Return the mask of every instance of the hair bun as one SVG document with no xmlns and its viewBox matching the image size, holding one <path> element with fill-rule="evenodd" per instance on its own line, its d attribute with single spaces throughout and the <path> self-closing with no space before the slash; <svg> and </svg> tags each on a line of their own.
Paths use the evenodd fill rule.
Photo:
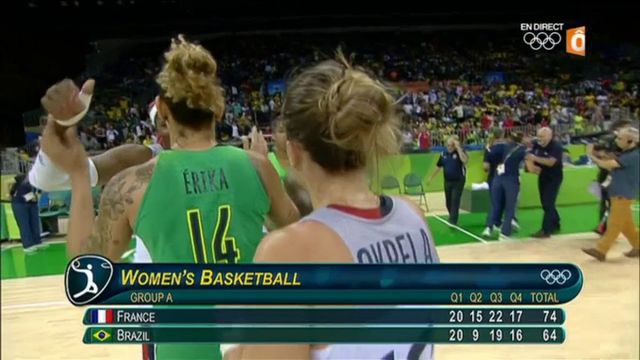
<svg viewBox="0 0 640 360">
<path fill-rule="evenodd" d="M 378 143 L 379 132 L 390 130 L 383 126 L 396 120 L 396 111 L 393 99 L 381 83 L 373 79 L 363 71 L 346 66 L 342 77 L 329 88 L 326 94 L 320 101 L 322 110 L 326 112 L 328 119 L 328 128 L 332 141 L 342 148 L 349 150 L 356 150 L 368 152 L 383 144 Z M 377 151 L 388 152 L 396 151 L 383 146 Z"/>
<path fill-rule="evenodd" d="M 337 60 L 324 61 L 304 70 L 288 84 L 282 111 L 288 138 L 301 142 L 311 155 L 314 161 L 324 168 L 331 171 L 342 171 L 358 169 L 372 163 L 376 157 L 397 153 L 400 146 L 399 137 L 399 122 L 395 101 L 384 86 L 362 69 L 352 67 L 339 51 Z"/>
<path fill-rule="evenodd" d="M 217 69 L 217 64 L 210 52 L 200 45 L 189 42 L 181 35 L 172 40 L 171 48 L 164 54 L 165 62 L 164 67 L 158 76 L 157 81 L 161 88 L 164 96 L 176 103 L 184 101 L 189 108 L 211 110 L 218 119 L 224 111 L 224 94 L 216 75 Z"/>
</svg>

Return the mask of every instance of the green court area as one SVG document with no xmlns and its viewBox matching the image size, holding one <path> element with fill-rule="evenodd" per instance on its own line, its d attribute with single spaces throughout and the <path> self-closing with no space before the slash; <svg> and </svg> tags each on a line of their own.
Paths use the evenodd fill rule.
<svg viewBox="0 0 640 360">
<path fill-rule="evenodd" d="M 451 227 L 446 223 L 433 216 L 427 218 L 437 246 L 460 244 L 479 241 L 478 237 L 488 242 L 497 240 L 497 236 L 486 240 L 480 236 L 486 225 L 487 213 L 468 213 L 459 215 L 458 225 L 463 231 Z M 581 205 L 558 207 L 561 220 L 561 230 L 557 235 L 593 232 L 598 224 L 598 203 Z M 534 233 L 541 229 L 543 211 L 539 208 L 531 208 L 529 209 L 519 209 L 516 214 L 521 228 L 518 232 L 514 232 L 510 238 L 514 239 L 529 238 Z M 634 219 L 638 225 L 638 205 L 633 208 Z M 448 216 L 443 216 L 439 219 L 446 220 Z M 466 234 L 465 231 L 473 235 Z"/>
<path fill-rule="evenodd" d="M 25 254 L 18 244 L 3 249 L 1 256 L 1 279 L 8 279 L 35 276 L 63 274 L 67 264 L 66 245 L 63 241 L 53 243 L 31 254 Z M 460 215 L 458 225 L 462 230 L 451 227 L 446 223 L 446 216 L 438 217 L 428 215 L 427 219 L 437 246 L 441 246 L 480 242 L 480 234 L 485 229 L 486 213 L 467 213 Z M 595 228 L 598 222 L 597 214 L 598 204 L 588 204 L 586 205 L 565 206 L 558 208 L 562 222 L 561 234 L 583 233 L 590 232 Z M 519 209 L 517 214 L 521 227 L 520 231 L 512 235 L 513 239 L 527 238 L 540 228 L 543 214 L 542 208 Z M 634 215 L 637 221 L 638 215 L 638 208 L 637 204 L 634 208 Z M 488 242 L 497 241 L 497 237 L 492 239 L 482 239 Z"/>
</svg>

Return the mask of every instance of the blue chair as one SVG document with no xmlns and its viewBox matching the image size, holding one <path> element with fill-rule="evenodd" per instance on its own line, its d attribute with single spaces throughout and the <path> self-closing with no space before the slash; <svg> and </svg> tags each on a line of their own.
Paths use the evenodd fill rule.
<svg viewBox="0 0 640 360">
<path fill-rule="evenodd" d="M 71 193 L 68 191 L 53 191 L 42 195 L 47 196 L 47 202 L 45 207 L 40 209 L 40 217 L 45 218 L 65 216 L 69 216 L 70 201 Z"/>
</svg>

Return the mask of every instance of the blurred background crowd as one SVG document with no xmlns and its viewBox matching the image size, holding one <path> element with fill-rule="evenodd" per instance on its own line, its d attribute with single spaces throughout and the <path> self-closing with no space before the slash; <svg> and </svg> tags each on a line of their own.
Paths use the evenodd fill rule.
<svg viewBox="0 0 640 360">
<path fill-rule="evenodd" d="M 483 146 L 491 128 L 518 129 L 530 134 L 540 125 L 553 126 L 559 139 L 568 144 L 573 135 L 601 131 L 610 122 L 624 117 L 635 121 L 639 118 L 638 82 L 640 70 L 632 60 L 637 57 L 638 49 L 625 49 L 609 56 L 588 57 L 579 62 L 562 52 L 533 52 L 521 43 L 521 38 L 510 33 L 485 31 L 480 34 L 465 32 L 447 32 L 445 37 L 439 34 L 411 33 L 298 34 L 203 38 L 199 41 L 212 52 L 218 61 L 220 77 L 227 96 L 225 115 L 217 128 L 217 137 L 224 142 L 236 142 L 256 124 L 268 135 L 271 131 L 271 123 L 281 105 L 288 77 L 309 63 L 331 56 L 340 47 L 355 63 L 369 69 L 392 89 L 403 117 L 403 151 L 425 151 L 442 146 L 448 135 L 457 135 L 465 146 Z M 98 87 L 92 108 L 79 130 L 82 141 L 89 150 L 103 150 L 125 143 L 153 143 L 157 141 L 148 113 L 149 105 L 157 93 L 154 77 L 163 61 L 159 56 L 167 45 L 165 41 L 139 43 L 123 41 L 116 46 L 96 42 L 88 61 L 88 69 L 83 76 L 96 78 Z M 25 113 L 25 124 L 41 121 L 40 109 Z M 38 143 L 33 142 L 26 148 L 31 154 Z"/>
</svg>

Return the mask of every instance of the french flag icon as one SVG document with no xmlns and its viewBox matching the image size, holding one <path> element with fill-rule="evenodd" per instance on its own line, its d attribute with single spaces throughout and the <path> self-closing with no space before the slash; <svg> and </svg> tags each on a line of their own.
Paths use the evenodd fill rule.
<svg viewBox="0 0 640 360">
<path fill-rule="evenodd" d="M 91 311 L 91 322 L 94 324 L 108 324 L 113 323 L 113 310 L 109 309 L 103 309 L 101 310 L 95 309 Z"/>
</svg>

